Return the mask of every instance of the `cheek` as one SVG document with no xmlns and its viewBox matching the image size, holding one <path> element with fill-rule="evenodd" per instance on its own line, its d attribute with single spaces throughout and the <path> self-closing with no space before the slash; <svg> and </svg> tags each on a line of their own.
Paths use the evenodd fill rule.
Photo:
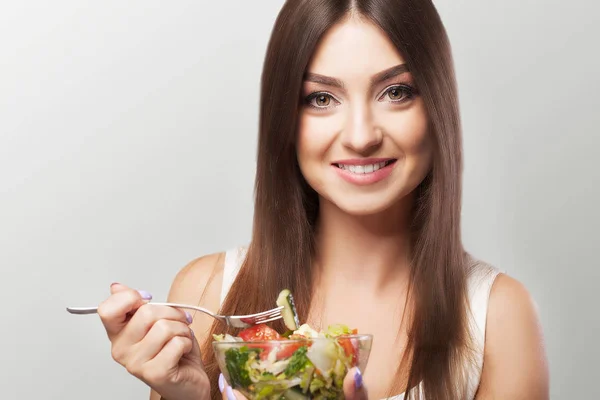
<svg viewBox="0 0 600 400">
<path fill-rule="evenodd" d="M 299 163 L 302 169 L 310 167 L 310 163 L 323 161 L 327 152 L 335 140 L 336 133 L 339 129 L 339 118 L 332 116 L 323 116 L 300 113 L 297 135 L 297 155 Z"/>
<path fill-rule="evenodd" d="M 433 145 L 431 136 L 428 129 L 428 120 L 425 112 L 422 106 L 411 109 L 404 113 L 390 113 L 385 118 L 384 124 L 387 128 L 387 132 L 401 152 L 404 162 L 415 168 L 423 169 L 428 169 L 430 165 L 431 161 Z"/>
</svg>

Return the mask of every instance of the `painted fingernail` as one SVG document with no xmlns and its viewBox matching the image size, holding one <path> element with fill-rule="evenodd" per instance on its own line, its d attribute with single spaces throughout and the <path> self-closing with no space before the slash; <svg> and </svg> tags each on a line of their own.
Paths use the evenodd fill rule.
<svg viewBox="0 0 600 400">
<path fill-rule="evenodd" d="M 222 393 L 225 387 L 225 382 L 223 374 L 221 373 L 219 376 L 218 383 L 220 392 Z"/>
<path fill-rule="evenodd" d="M 229 385 L 226 390 L 228 400 L 236 400 L 235 394 L 234 394 L 232 389 Z"/>
<path fill-rule="evenodd" d="M 142 297 L 142 299 L 146 300 L 150 300 L 152 299 L 152 295 L 148 292 L 144 290 L 138 290 L 138 292 Z"/>
<path fill-rule="evenodd" d="M 190 327 L 190 330 L 192 338 L 195 338 L 195 333 L 194 332 Z"/>
<path fill-rule="evenodd" d="M 185 314 L 188 324 L 191 324 L 193 321 L 193 319 L 190 313 L 186 311 L 185 310 Z"/>
<path fill-rule="evenodd" d="M 363 385 L 363 378 L 361 373 L 359 369 L 357 367 L 354 378 L 355 389 L 360 389 Z"/>
</svg>

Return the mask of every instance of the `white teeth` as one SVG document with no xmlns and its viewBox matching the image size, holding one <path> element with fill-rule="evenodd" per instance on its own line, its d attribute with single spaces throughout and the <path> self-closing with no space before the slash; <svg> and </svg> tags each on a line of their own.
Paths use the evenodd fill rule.
<svg viewBox="0 0 600 400">
<path fill-rule="evenodd" d="M 387 162 L 380 162 L 380 163 L 364 165 L 356 165 L 336 164 L 340 168 L 346 170 L 352 173 L 359 174 L 366 174 L 371 173 L 380 169 L 386 166 Z"/>
</svg>

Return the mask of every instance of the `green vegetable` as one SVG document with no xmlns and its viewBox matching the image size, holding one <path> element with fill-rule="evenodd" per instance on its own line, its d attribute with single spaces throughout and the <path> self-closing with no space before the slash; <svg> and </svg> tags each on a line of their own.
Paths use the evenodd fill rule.
<svg viewBox="0 0 600 400">
<path fill-rule="evenodd" d="M 309 390 L 313 394 L 322 388 L 325 388 L 326 384 L 326 383 L 323 378 L 319 376 L 315 376 L 313 380 L 311 381 Z"/>
<path fill-rule="evenodd" d="M 270 395 L 273 394 L 274 390 L 274 387 L 270 385 L 268 386 L 264 386 L 257 394 L 256 399 L 261 399 Z"/>
<path fill-rule="evenodd" d="M 310 398 L 299 392 L 293 389 L 287 389 L 283 394 L 283 398 L 286 400 L 309 400 Z"/>
<path fill-rule="evenodd" d="M 292 295 L 290 289 L 283 289 L 280 293 L 275 303 L 279 306 L 283 306 L 282 313 L 283 320 L 287 328 L 293 331 L 297 329 L 300 325 L 299 320 Z"/>
<path fill-rule="evenodd" d="M 246 366 L 250 356 L 250 353 L 247 347 L 244 346 L 239 348 L 231 348 L 226 351 L 225 354 L 226 367 L 230 377 L 232 386 L 236 385 L 238 386 L 245 387 L 249 386 L 252 382 L 249 376 L 249 372 Z"/>
<path fill-rule="evenodd" d="M 281 335 L 284 338 L 288 338 L 295 332 L 292 330 L 287 330 L 286 332 Z"/>
<path fill-rule="evenodd" d="M 346 325 L 342 324 L 333 324 L 335 325 L 330 325 L 325 333 L 326 336 L 331 337 L 335 337 L 340 336 L 346 334 L 352 334 L 352 330 Z"/>
<path fill-rule="evenodd" d="M 339 359 L 338 358 L 335 365 L 333 370 L 334 380 L 334 385 L 339 388 L 343 388 L 343 381 L 347 372 L 347 370 L 343 362 Z"/>
<path fill-rule="evenodd" d="M 300 388 L 302 389 L 303 393 L 305 393 L 309 390 L 310 384 L 313 378 L 313 375 L 315 371 L 315 367 L 311 365 L 306 367 L 303 374 L 301 378 Z"/>
<path fill-rule="evenodd" d="M 307 357 L 307 353 L 308 347 L 304 346 L 299 348 L 295 351 L 290 359 L 289 363 L 284 372 L 287 377 L 293 376 L 304 368 L 308 365 L 310 365 L 310 362 Z"/>
</svg>

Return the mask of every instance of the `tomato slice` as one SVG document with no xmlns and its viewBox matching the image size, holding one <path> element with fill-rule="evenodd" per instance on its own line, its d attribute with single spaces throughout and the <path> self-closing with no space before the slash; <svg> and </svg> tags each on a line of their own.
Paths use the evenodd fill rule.
<svg viewBox="0 0 600 400">
<path fill-rule="evenodd" d="M 264 324 L 258 324 L 245 329 L 238 334 L 241 339 L 248 342 L 252 342 L 276 340 L 281 340 L 282 338 L 278 332 Z M 264 343 L 252 345 L 249 348 L 256 348 L 264 350 L 259 353 L 260 360 L 265 360 L 274 347 L 274 344 Z"/>
<path fill-rule="evenodd" d="M 269 353 L 279 346 L 276 355 L 276 359 L 279 360 L 290 357 L 297 349 L 305 345 L 304 343 L 298 342 L 285 343 L 285 341 L 281 344 L 261 343 L 254 344 L 248 347 L 262 349 L 259 356 L 261 360 L 265 360 L 268 357 Z M 278 332 L 264 324 L 260 324 L 245 329 L 237 335 L 242 339 L 248 342 L 278 340 L 284 340 L 284 339 Z"/>
<path fill-rule="evenodd" d="M 338 339 L 338 343 L 341 345 L 345 352 L 347 356 L 351 356 L 352 358 L 352 366 L 356 366 L 357 364 L 357 358 L 358 348 L 357 346 L 351 338 L 347 338 L 341 335 Z"/>
<path fill-rule="evenodd" d="M 278 340 L 282 339 L 278 332 L 264 324 L 258 324 L 245 329 L 239 333 L 239 337 L 246 341 L 259 341 Z"/>
<path fill-rule="evenodd" d="M 293 342 L 295 343 L 283 344 L 277 352 L 276 357 L 277 360 L 279 360 L 287 358 L 292 356 L 294 352 L 300 348 L 301 347 L 306 345 L 305 343 L 297 342 Z"/>
</svg>

